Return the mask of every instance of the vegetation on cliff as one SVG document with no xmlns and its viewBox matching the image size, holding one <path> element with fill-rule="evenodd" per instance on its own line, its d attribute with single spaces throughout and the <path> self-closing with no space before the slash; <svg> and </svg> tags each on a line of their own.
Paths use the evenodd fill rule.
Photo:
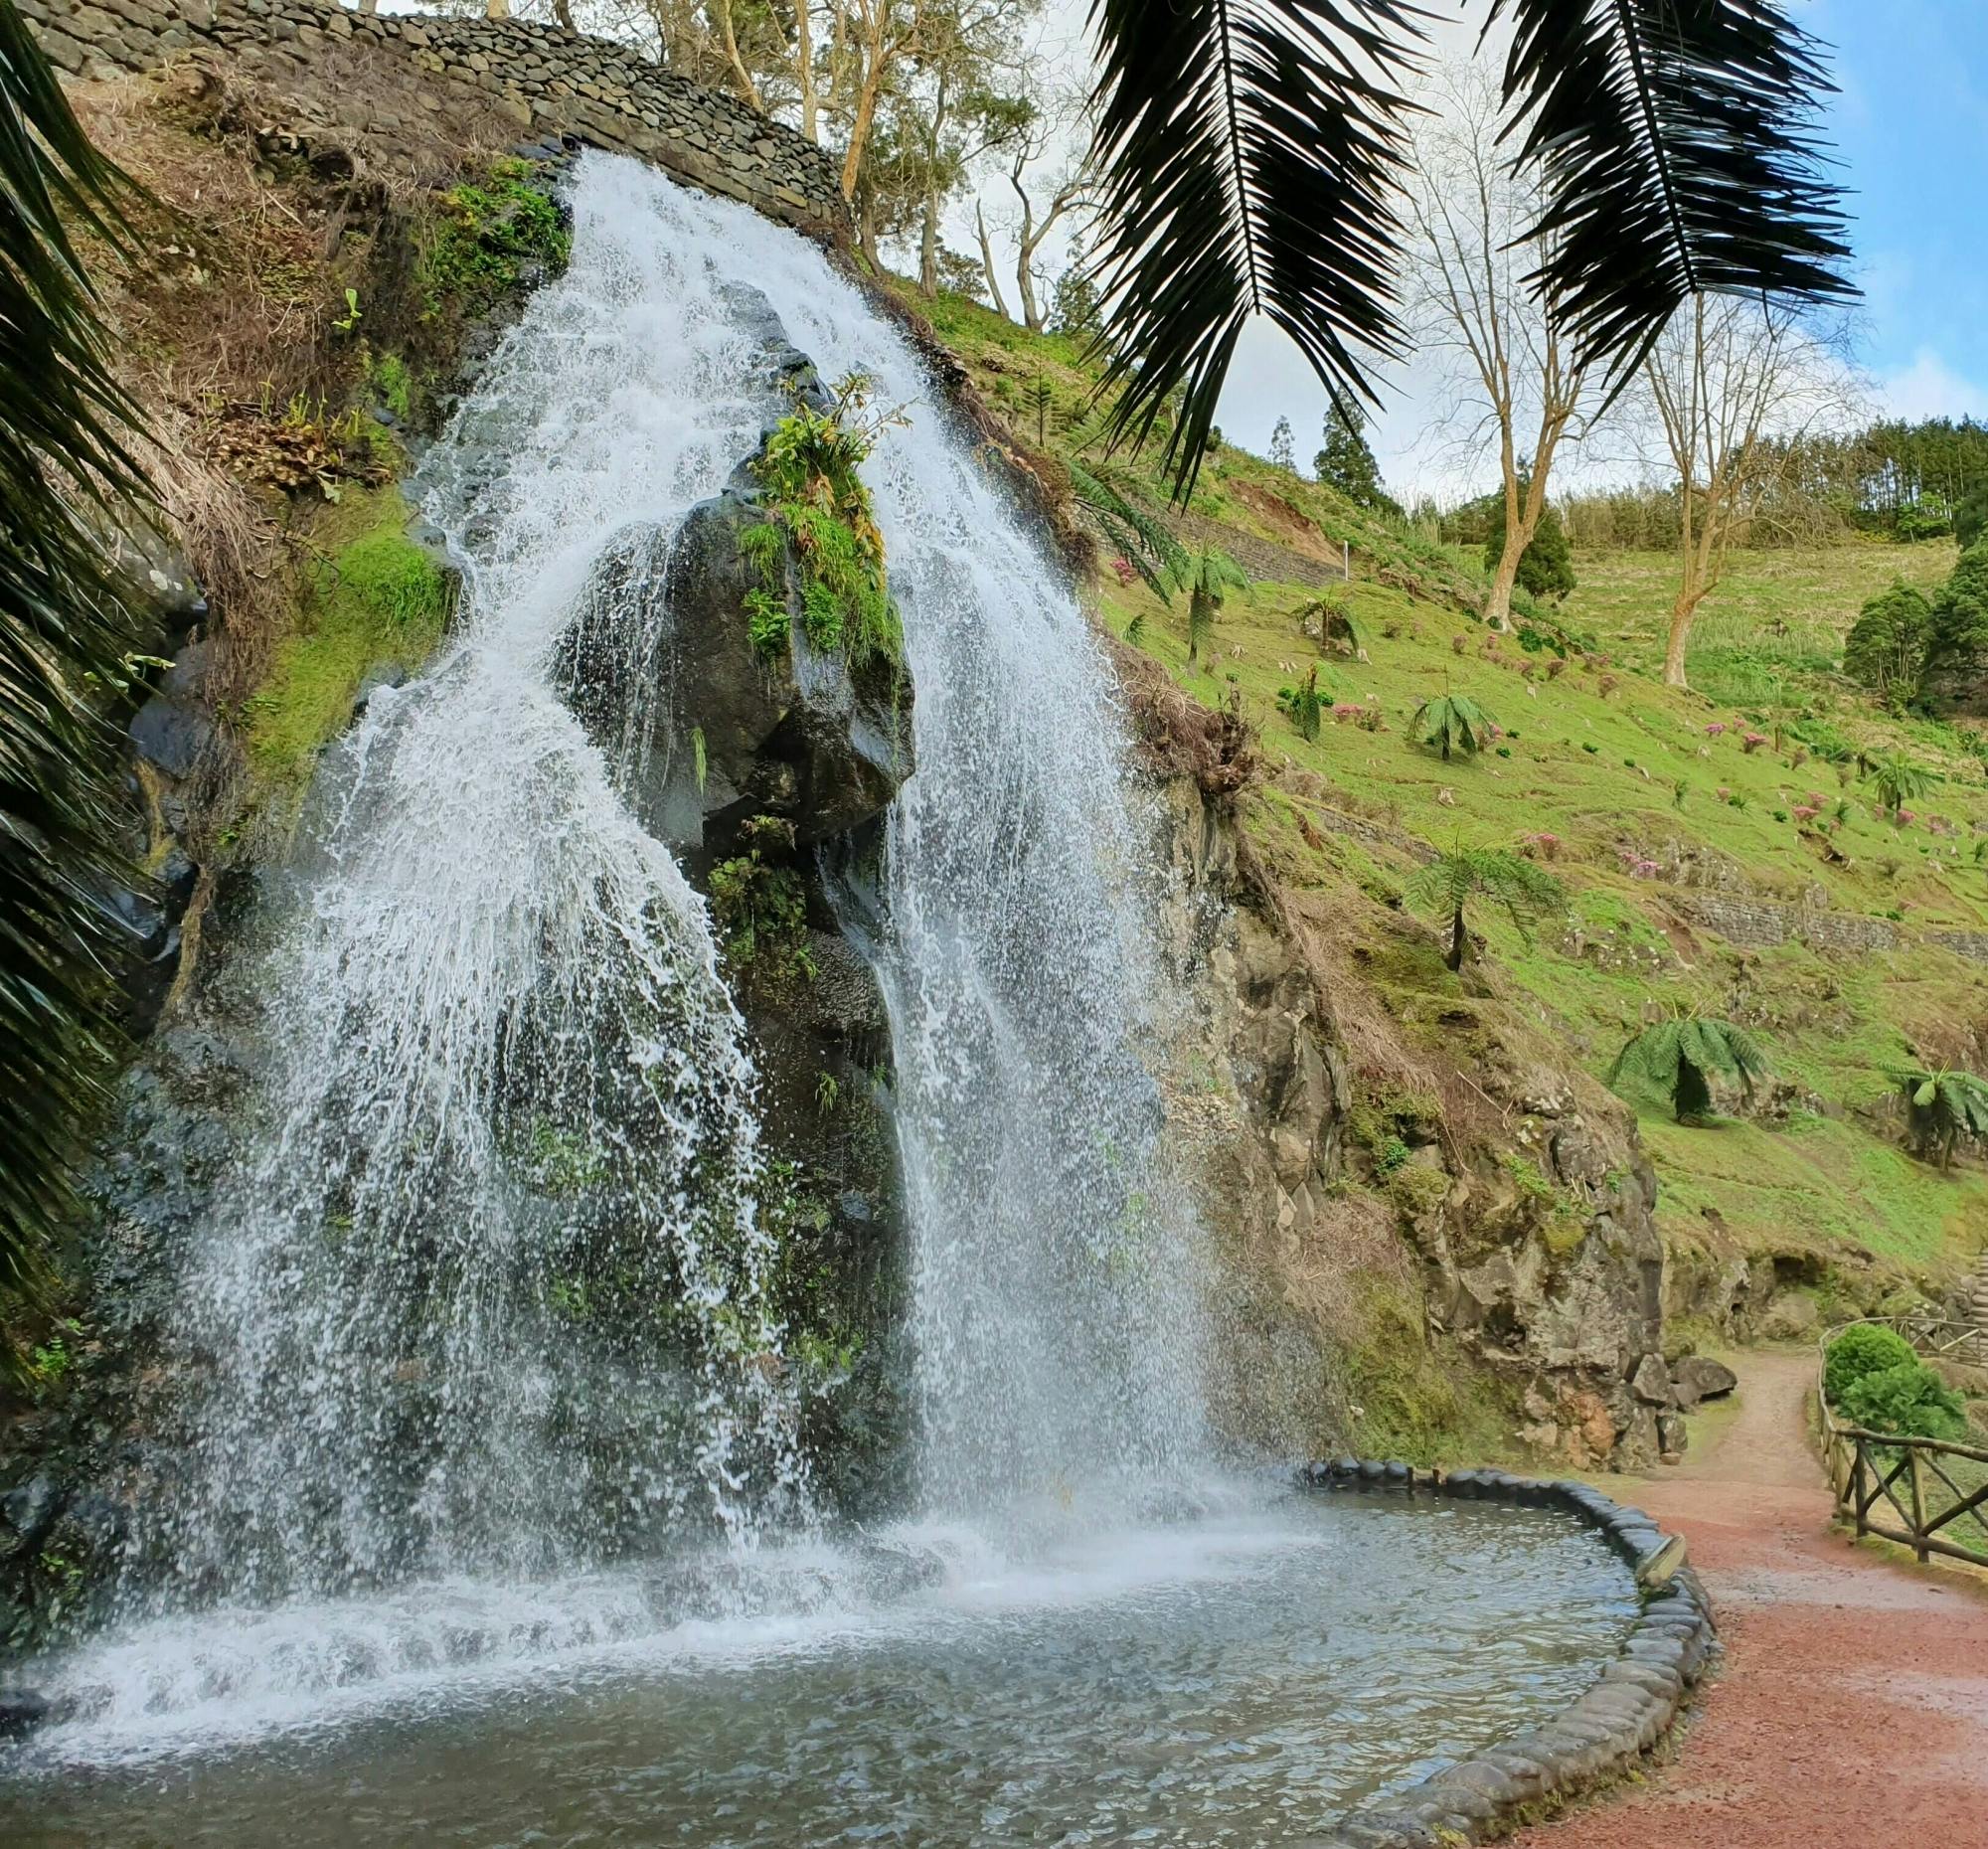
<svg viewBox="0 0 1988 1849">
<path fill-rule="evenodd" d="M 1742 1261 L 1831 1313 L 1905 1283 L 1937 1294 L 1988 1235 L 1988 1190 L 1972 1163 L 1940 1173 L 1915 1160 L 1892 1080 L 1901 1036 L 1932 1067 L 1978 1068 L 1988 1055 L 1988 967 L 1971 953 L 1988 931 L 1988 889 L 1973 845 L 1988 817 L 1982 735 L 1957 722 L 1884 709 L 1842 676 L 1843 641 L 1864 602 L 1898 575 L 1924 588 L 1949 576 L 1955 553 L 1943 542 L 1812 552 L 1735 550 L 1690 638 L 1692 694 L 1660 685 L 1671 561 L 1632 551 L 1578 556 L 1578 587 L 1553 611 L 1519 594 L 1510 636 L 1481 625 L 1482 540 L 1448 543 L 1426 525 L 1379 516 L 1322 484 L 1226 444 L 1214 448 L 1185 505 L 1172 511 L 1156 456 L 1119 454 L 1108 466 L 1114 494 L 1174 540 L 1221 546 L 1246 564 L 1255 587 L 1197 660 L 1134 565 L 1098 574 L 1098 609 L 1195 702 L 1235 717 L 1261 757 L 1242 817 L 1275 880 L 1326 914 L 1350 950 L 1340 975 L 1371 999 L 1408 1057 L 1461 1072 L 1536 1033 L 1598 1079 L 1651 1007 L 1724 1019 L 1773 1045 L 1774 1073 L 1742 1114 L 1685 1126 L 1655 1089 L 1632 1100 L 1662 1187 L 1656 1215 L 1672 1255 L 1679 1325 L 1700 1326 L 1697 1292 Z M 1104 429 L 1093 396 L 1100 374 L 1076 335 L 1032 335 L 963 298 L 940 295 L 931 318 L 997 417 L 1050 480 L 1099 470 Z M 1496 910 L 1469 922 L 1487 956 L 1459 972 L 1400 915 L 1419 867 L 1456 836 L 1551 866 L 1568 902 L 1524 931 Z M 1434 701 L 1458 696 L 1505 723 L 1470 761 L 1415 747 L 1413 716 Z M 1311 736 L 1290 709 L 1306 682 L 1329 693 Z M 1899 756 L 1923 772 L 1915 792 L 1897 801 L 1888 767 Z M 1108 547 L 1135 533 L 1124 514 L 1095 529 Z"/>
</svg>

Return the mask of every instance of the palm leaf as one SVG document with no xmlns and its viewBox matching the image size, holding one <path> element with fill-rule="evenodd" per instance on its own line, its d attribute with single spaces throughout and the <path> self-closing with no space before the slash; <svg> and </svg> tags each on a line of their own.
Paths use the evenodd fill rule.
<svg viewBox="0 0 1988 1849">
<path fill-rule="evenodd" d="M 89 146 L 11 0 L 0 0 L 0 1288 L 32 1297 L 44 1283 L 43 1248 L 70 1201 L 69 1185 L 111 1037 L 105 1008 L 110 976 L 127 944 L 97 896 L 130 876 L 111 844 L 117 733 L 91 705 L 90 688 L 118 684 L 123 657 L 142 644 L 106 567 L 102 533 L 117 502 L 142 503 L 143 487 L 125 444 L 130 409 L 110 375 L 89 284 L 69 227 L 118 242 L 128 183 Z"/>
<path fill-rule="evenodd" d="M 1093 152 L 1105 176 L 1098 273 L 1109 308 L 1105 392 L 1121 387 L 1106 423 L 1109 440 L 1146 438 L 1183 388 L 1180 415 L 1168 433 L 1166 454 L 1184 496 L 1204 455 L 1223 381 L 1243 323 L 1261 313 L 1289 334 L 1342 408 L 1373 395 L 1364 356 L 1400 350 L 1393 300 L 1402 230 L 1395 203 L 1408 105 L 1397 86 L 1415 70 L 1421 9 L 1400 0 L 1092 0 L 1102 62 Z"/>
<path fill-rule="evenodd" d="M 1106 305 L 1107 387 L 1122 387 L 1105 426 L 1111 440 L 1147 438 L 1163 420 L 1179 493 L 1192 488 L 1241 326 L 1259 312 L 1284 329 L 1305 354 L 1344 416 L 1372 394 L 1367 363 L 1400 350 L 1394 291 L 1404 235 L 1394 200 L 1409 105 L 1399 92 L 1420 61 L 1422 8 L 1394 0 L 1091 0 L 1102 65 L 1092 155 L 1104 177 L 1104 239 L 1096 266 Z M 1815 44 L 1774 0 L 1493 0 L 1491 18 L 1514 28 L 1503 84 L 1520 159 L 1542 173 L 1549 203 L 1534 233 L 1549 254 L 1534 279 L 1582 361 L 1625 381 L 1677 304 L 1694 290 L 1764 291 L 1812 301 L 1846 294 L 1842 214 L 1808 125 L 1829 84 Z"/>
<path fill-rule="evenodd" d="M 1815 43 L 1774 0 L 1494 0 L 1490 21 L 1510 20 L 1514 34 L 1503 81 L 1522 163 L 1537 163 L 1549 198 L 1530 234 L 1547 253 L 1533 280 L 1574 343 L 1576 364 L 1602 366 L 1620 382 L 1640 362 L 1679 303 L 1694 292 L 1762 292 L 1810 302 L 1855 293 L 1839 268 L 1848 255 L 1838 189 L 1828 179 L 1811 129 L 1820 97 L 1833 91 Z"/>
</svg>

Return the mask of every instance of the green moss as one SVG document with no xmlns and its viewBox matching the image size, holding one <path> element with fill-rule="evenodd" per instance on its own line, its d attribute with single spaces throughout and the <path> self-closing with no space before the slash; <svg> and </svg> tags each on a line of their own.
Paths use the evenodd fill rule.
<svg viewBox="0 0 1988 1849">
<path fill-rule="evenodd" d="M 413 383 L 405 363 L 399 355 L 391 352 L 374 355 L 370 367 L 370 377 L 382 404 L 397 417 L 406 421 L 413 414 Z"/>
<path fill-rule="evenodd" d="M 268 672 L 241 709 L 248 756 L 257 775 L 274 784 L 306 780 L 321 750 L 349 724 L 358 690 L 370 672 L 391 665 L 414 672 L 426 663 L 444 632 L 453 602 L 451 578 L 405 534 L 406 509 L 396 489 L 366 494 L 349 490 L 341 524 L 348 529 L 361 520 L 372 523 L 306 570 L 301 581 L 297 630 L 277 647 Z"/>
<path fill-rule="evenodd" d="M 563 271 L 571 255 L 571 235 L 563 208 L 537 181 L 535 167 L 522 160 L 499 160 L 480 183 L 463 183 L 441 196 L 437 217 L 419 262 L 419 289 L 426 318 L 474 319 L 519 290 L 533 270 Z"/>
<path fill-rule="evenodd" d="M 1418 1306 L 1396 1286 L 1371 1281 L 1361 1293 L 1362 1341 L 1345 1356 L 1347 1384 L 1354 1408 L 1353 1446 L 1363 1455 L 1400 1458 L 1422 1467 L 1467 1458 L 1474 1461 L 1501 1455 L 1506 1448 L 1513 1415 L 1500 1386 L 1477 1369 L 1464 1368 L 1432 1349 Z"/>
</svg>

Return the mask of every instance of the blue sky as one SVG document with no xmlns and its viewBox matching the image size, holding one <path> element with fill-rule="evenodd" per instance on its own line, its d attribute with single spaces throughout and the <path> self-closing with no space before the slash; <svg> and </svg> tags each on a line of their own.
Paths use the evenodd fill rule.
<svg viewBox="0 0 1988 1849">
<path fill-rule="evenodd" d="M 1988 420 L 1988 0 L 1794 0 L 1804 25 L 1832 47 L 1830 62 L 1842 93 L 1828 100 L 1822 135 L 1835 149 L 1853 220 L 1854 273 L 1866 296 L 1857 320 L 1858 358 L 1870 376 L 1875 408 L 1909 417 L 1970 415 Z M 1219 418 L 1229 438 L 1262 453 L 1277 416 L 1290 416 L 1301 458 L 1316 448 L 1326 401 L 1303 361 L 1275 330 L 1261 324 L 1244 332 Z M 1433 389 L 1412 365 L 1399 373 L 1373 441 L 1389 485 L 1406 499 L 1423 487 L 1445 498 L 1490 484 L 1496 468 L 1461 465 L 1452 448 L 1428 441 Z M 1628 468 L 1622 459 L 1569 457 L 1569 473 L 1619 476 Z"/>
<path fill-rule="evenodd" d="M 1842 94 L 1832 100 L 1827 123 L 1851 191 L 1858 277 L 1867 295 L 1862 323 L 1865 362 L 1893 408 L 1906 415 L 1988 415 L 1988 0 L 1811 0 L 1804 23 L 1835 47 L 1833 64 Z"/>
</svg>

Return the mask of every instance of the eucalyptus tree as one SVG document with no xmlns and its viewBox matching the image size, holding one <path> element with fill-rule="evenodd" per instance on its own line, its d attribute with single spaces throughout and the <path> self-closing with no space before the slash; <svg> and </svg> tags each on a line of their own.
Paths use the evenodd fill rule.
<svg viewBox="0 0 1988 1849">
<path fill-rule="evenodd" d="M 1101 58 L 1094 155 L 1104 180 L 1100 271 L 1106 301 L 1114 433 L 1144 439 L 1164 423 L 1168 458 L 1185 493 L 1206 450 L 1224 380 L 1244 324 L 1262 314 L 1297 344 L 1344 415 L 1374 396 L 1372 365 L 1408 345 L 1398 302 L 1408 234 L 1401 193 L 1428 11 L 1406 0 L 1094 0 L 1090 11 Z M 1504 144 L 1543 199 L 1526 235 L 1542 252 L 1528 283 L 1547 307 L 1573 367 L 1619 392 L 1685 301 L 1706 292 L 1816 302 L 1848 294 L 1840 202 L 1814 138 L 1813 115 L 1829 84 L 1816 42 L 1772 0 L 1488 0 L 1477 16 L 1509 37 L 1499 84 Z"/>
<path fill-rule="evenodd" d="M 134 413 L 109 369 L 104 331 L 77 238 L 86 234 L 115 249 L 125 243 L 130 183 L 88 143 L 17 9 L 0 3 L 0 1292 L 33 1298 L 43 1285 L 46 1239 L 68 1205 L 71 1179 L 110 1039 L 106 981 L 125 946 L 98 895 L 124 876 L 111 819 L 118 738 L 98 709 L 102 690 L 123 684 L 138 637 L 106 559 L 103 531 L 148 505 L 128 443 Z"/>
<path fill-rule="evenodd" d="M 1493 524 L 1484 618 L 1494 629 L 1507 630 L 1522 562 L 1550 512 L 1549 481 L 1562 444 L 1575 429 L 1583 408 L 1599 399 L 1598 384 L 1567 342 L 1549 301 L 1528 285 L 1528 277 L 1552 250 L 1530 234 L 1546 206 L 1537 169 L 1514 170 L 1499 150 L 1500 96 L 1496 85 L 1479 67 L 1446 67 L 1411 137 L 1413 167 L 1405 193 L 1411 238 L 1408 268 L 1407 316 L 1418 348 L 1441 361 L 1451 392 L 1450 416 L 1474 454 L 1489 436 L 1499 469 L 1500 518 Z"/>
</svg>

